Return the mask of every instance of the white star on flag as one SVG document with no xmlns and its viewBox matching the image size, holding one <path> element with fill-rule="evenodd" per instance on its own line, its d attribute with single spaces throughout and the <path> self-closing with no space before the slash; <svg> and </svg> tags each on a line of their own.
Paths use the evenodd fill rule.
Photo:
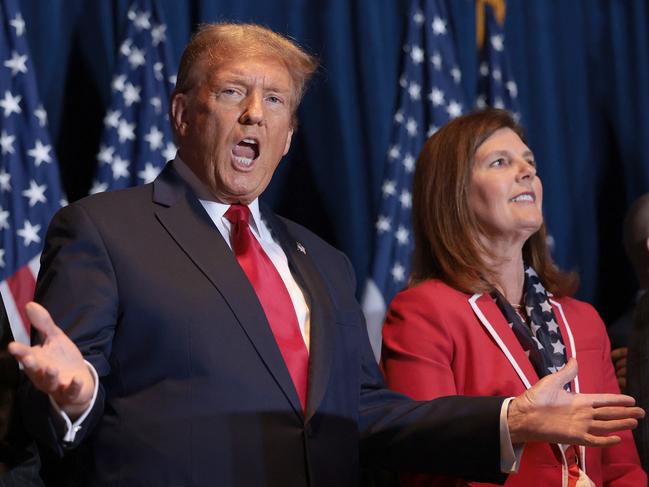
<svg viewBox="0 0 649 487">
<path fill-rule="evenodd" d="M 421 97 L 421 89 L 420 85 L 414 82 L 409 83 L 408 93 L 412 100 L 419 100 Z"/>
<path fill-rule="evenodd" d="M 499 51 L 503 51 L 504 47 L 504 39 L 502 35 L 492 35 L 490 39 L 491 44 L 494 50 Z"/>
<path fill-rule="evenodd" d="M 398 159 L 399 158 L 401 154 L 400 153 L 399 147 L 395 145 L 396 146 L 391 146 L 388 152 L 388 158 L 392 160 Z"/>
<path fill-rule="evenodd" d="M 432 23 L 432 29 L 434 34 L 437 35 L 441 35 L 446 34 L 447 30 L 446 27 L 446 23 L 443 19 L 439 17 L 435 17 Z"/>
<path fill-rule="evenodd" d="M 396 184 L 395 182 L 390 180 L 386 180 L 383 185 L 382 188 L 382 192 L 385 198 L 387 196 L 394 195 L 396 192 Z"/>
<path fill-rule="evenodd" d="M 129 140 L 135 140 L 135 123 L 129 123 L 123 119 L 119 121 L 118 130 L 118 137 L 120 142 L 123 143 Z"/>
<path fill-rule="evenodd" d="M 127 107 L 130 107 L 132 104 L 140 102 L 140 95 L 141 87 L 136 86 L 129 82 L 127 82 L 124 86 L 123 94 L 124 102 Z"/>
<path fill-rule="evenodd" d="M 39 167 L 43 162 L 50 163 L 52 162 L 52 158 L 50 154 L 51 146 L 43 144 L 40 140 L 35 140 L 35 146 L 31 149 L 26 152 L 29 156 L 34 158 L 35 167 Z"/>
<path fill-rule="evenodd" d="M 156 126 L 152 126 L 149 132 L 144 137 L 145 141 L 149 143 L 150 150 L 157 150 L 162 147 L 163 143 L 164 135 Z"/>
<path fill-rule="evenodd" d="M 376 228 L 379 233 L 381 233 L 386 232 L 391 230 L 391 227 L 390 218 L 383 216 L 379 216 L 376 223 Z"/>
<path fill-rule="evenodd" d="M 138 176 L 143 182 L 143 184 L 147 184 L 153 181 L 158 175 L 161 170 L 157 167 L 153 166 L 150 162 L 146 162 L 144 170 L 138 172 Z"/>
<path fill-rule="evenodd" d="M 119 125 L 121 114 L 122 113 L 118 110 L 108 110 L 103 120 L 105 125 L 107 125 L 116 129 Z"/>
<path fill-rule="evenodd" d="M 136 48 L 133 48 L 129 54 L 128 59 L 131 69 L 136 69 L 140 66 L 142 66 L 146 63 L 144 51 Z"/>
<path fill-rule="evenodd" d="M 34 206 L 38 203 L 46 203 L 47 201 L 45 196 L 45 192 L 47 188 L 47 184 L 39 185 L 34 180 L 30 180 L 30 187 L 27 189 L 22 191 L 22 195 L 28 198 L 30 207 Z"/>
<path fill-rule="evenodd" d="M 129 171 L 128 169 L 129 165 L 129 161 L 121 158 L 120 156 L 115 156 L 112 163 L 112 168 L 113 178 L 116 180 L 123 177 L 125 178 L 129 176 Z"/>
<path fill-rule="evenodd" d="M 2 107 L 4 111 L 4 117 L 9 117 L 13 113 L 19 114 L 22 113 L 22 109 L 20 108 L 19 104 L 22 99 L 20 95 L 14 96 L 7 90 L 5 93 L 4 97 L 0 102 L 0 107 Z"/>
<path fill-rule="evenodd" d="M 412 51 L 411 49 L 410 55 L 414 63 L 418 64 L 423 62 L 424 60 L 424 51 L 418 46 L 413 46 Z"/>
<path fill-rule="evenodd" d="M 9 23 L 15 30 L 16 36 L 19 37 L 23 35 L 25 31 L 25 23 L 20 13 L 18 13 Z"/>
<path fill-rule="evenodd" d="M 541 302 L 540 306 L 543 312 L 549 312 L 553 309 L 552 308 L 550 304 L 546 299 L 545 301 Z"/>
<path fill-rule="evenodd" d="M 162 42 L 166 41 L 166 25 L 156 25 L 152 28 L 151 33 L 153 46 L 156 47 Z"/>
<path fill-rule="evenodd" d="M 26 64 L 27 60 L 27 55 L 20 55 L 15 51 L 12 52 L 12 57 L 4 62 L 4 66 L 11 69 L 12 77 L 20 73 L 27 73 L 27 68 Z"/>
<path fill-rule="evenodd" d="M 38 234 L 42 226 L 38 224 L 34 225 L 29 221 L 25 220 L 23 228 L 16 231 L 17 235 L 24 239 L 23 244 L 26 247 L 33 243 L 40 243 L 41 240 Z"/>
<path fill-rule="evenodd" d="M 434 86 L 429 95 L 429 100 L 432 102 L 433 106 L 439 106 L 443 105 L 445 100 L 444 99 L 445 97 L 444 92 L 439 89 L 435 87 Z"/>
<path fill-rule="evenodd" d="M 401 282 L 405 280 L 405 271 L 404 267 L 397 263 L 393 267 L 391 271 L 391 272 L 393 279 L 397 282 Z"/>
<path fill-rule="evenodd" d="M 171 142 L 168 142 L 165 147 L 166 148 L 162 151 L 162 155 L 164 159 L 168 161 L 174 159 L 177 149 L 175 145 Z"/>
<path fill-rule="evenodd" d="M 557 333 L 557 331 L 559 327 L 555 320 L 553 319 L 549 319 L 551 320 L 547 321 L 548 326 L 548 330 L 553 333 Z"/>
<path fill-rule="evenodd" d="M 9 227 L 8 219 L 9 217 L 9 212 L 1 208 L 0 209 L 0 230 L 3 229 L 8 229 Z"/>
<path fill-rule="evenodd" d="M 460 116 L 462 113 L 462 105 L 453 99 L 448 105 L 446 110 L 449 116 L 449 117 L 454 118 Z"/>
<path fill-rule="evenodd" d="M 0 169 L 0 190 L 4 192 L 7 191 L 11 191 L 11 185 L 10 183 L 11 175 L 4 170 L 5 169 Z"/>
<path fill-rule="evenodd" d="M 399 199 L 400 203 L 403 208 L 411 208 L 412 204 L 412 197 L 411 193 L 407 190 L 403 189 L 401 193 Z"/>
<path fill-rule="evenodd" d="M 397 240 L 400 245 L 404 245 L 408 243 L 409 239 L 409 231 L 403 226 L 399 226 L 395 235 L 395 236 Z"/>
<path fill-rule="evenodd" d="M 417 133 L 417 123 L 415 119 L 411 118 L 409 118 L 406 124 L 406 130 L 407 132 L 411 137 L 416 135 Z"/>
<path fill-rule="evenodd" d="M 406 154 L 403 159 L 403 163 L 405 170 L 409 173 L 413 171 L 414 171 L 415 163 L 415 158 L 410 154 Z"/>
<path fill-rule="evenodd" d="M 101 144 L 97 159 L 101 164 L 108 164 L 112 163 L 114 151 L 114 147 L 111 146 L 107 147 Z"/>
<path fill-rule="evenodd" d="M 111 86 L 113 90 L 120 92 L 123 92 L 125 88 L 125 83 L 127 79 L 127 75 L 116 75 L 113 79 Z"/>
<path fill-rule="evenodd" d="M 551 343 L 553 348 L 553 353 L 558 354 L 563 354 L 565 347 L 560 341 L 556 341 L 558 342 L 553 342 Z"/>
<path fill-rule="evenodd" d="M 34 111 L 34 115 L 37 119 L 41 127 L 45 127 L 47 124 L 47 113 L 42 104 L 41 103 Z"/>
<path fill-rule="evenodd" d="M 0 148 L 3 155 L 11 153 L 12 154 L 14 153 L 14 149 L 13 145 L 16 137 L 13 135 L 9 135 L 4 129 L 0 134 Z"/>
</svg>

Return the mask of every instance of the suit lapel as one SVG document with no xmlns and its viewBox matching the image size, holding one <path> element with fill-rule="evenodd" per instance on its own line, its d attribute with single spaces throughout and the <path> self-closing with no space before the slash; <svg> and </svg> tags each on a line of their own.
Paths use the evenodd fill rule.
<svg viewBox="0 0 649 487">
<path fill-rule="evenodd" d="M 527 389 L 538 381 L 538 377 L 526 353 L 523 349 L 510 326 L 490 296 L 486 294 L 474 294 L 469 300 L 471 307 L 482 325 L 491 336 L 504 354 Z"/>
<path fill-rule="evenodd" d="M 335 329 L 335 323 L 334 308 L 325 284 L 309 253 L 309 249 L 301 242 L 291 235 L 284 223 L 264 205 L 261 206 L 262 214 L 268 226 L 286 254 L 292 274 L 300 286 L 308 302 L 310 313 L 310 340 L 308 388 L 306 419 L 307 423 L 317 409 L 325 393 L 329 378 L 334 351 Z"/>
<path fill-rule="evenodd" d="M 269 371 L 284 393 L 298 415 L 302 415 L 300 403 L 292 381 L 259 301 L 253 288 L 230 249 L 198 200 L 169 163 L 154 183 L 154 192 L 153 199 L 157 206 L 155 212 L 158 220 L 182 250 L 215 287 L 225 300 Z"/>
</svg>

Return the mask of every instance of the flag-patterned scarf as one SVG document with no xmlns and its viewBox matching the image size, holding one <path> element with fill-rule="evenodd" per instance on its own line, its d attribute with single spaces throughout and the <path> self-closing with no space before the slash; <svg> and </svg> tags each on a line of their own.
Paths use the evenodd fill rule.
<svg viewBox="0 0 649 487">
<path fill-rule="evenodd" d="M 537 274 L 532 267 L 525 265 L 525 279 L 523 291 L 526 317 L 525 321 L 499 291 L 493 291 L 492 296 L 529 358 L 539 377 L 553 373 L 563 368 L 567 362 L 566 349 L 560 330 L 547 293 Z"/>
</svg>

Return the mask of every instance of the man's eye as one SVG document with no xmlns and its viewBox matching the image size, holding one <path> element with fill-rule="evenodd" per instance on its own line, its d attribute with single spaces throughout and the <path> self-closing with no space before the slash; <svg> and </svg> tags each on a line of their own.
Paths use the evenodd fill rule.
<svg viewBox="0 0 649 487">
<path fill-rule="evenodd" d="M 267 101 L 268 101 L 274 104 L 277 103 L 282 103 L 282 101 L 279 97 L 270 95 L 272 96 L 270 96 L 267 97 Z"/>
</svg>

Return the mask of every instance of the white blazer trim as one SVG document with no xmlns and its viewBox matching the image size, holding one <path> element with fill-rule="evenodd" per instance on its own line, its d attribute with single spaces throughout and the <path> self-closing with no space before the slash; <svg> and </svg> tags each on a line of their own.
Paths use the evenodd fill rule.
<svg viewBox="0 0 649 487">
<path fill-rule="evenodd" d="M 531 383 L 511 353 L 507 346 L 493 327 L 493 326 L 485 316 L 476 302 L 483 294 L 477 293 L 472 296 L 469 300 L 469 302 L 474 312 L 483 325 L 491 335 L 503 352 L 525 386 L 528 390 L 531 386 Z"/>
<path fill-rule="evenodd" d="M 561 304 L 554 300 L 550 299 L 551 304 L 558 309 L 567 331 L 568 337 L 572 352 L 572 357 L 576 359 L 576 348 L 573 335 L 568 321 L 565 315 Z M 585 453 L 586 451 L 584 446 L 580 446 L 579 448 L 581 468 L 586 475 L 586 464 Z M 580 388 L 578 376 L 574 378 L 575 393 L 580 393 Z"/>
</svg>

